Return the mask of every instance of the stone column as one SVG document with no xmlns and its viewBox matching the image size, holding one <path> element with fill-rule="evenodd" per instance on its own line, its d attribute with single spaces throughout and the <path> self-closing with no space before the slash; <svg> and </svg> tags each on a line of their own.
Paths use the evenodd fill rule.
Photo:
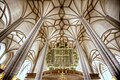
<svg viewBox="0 0 120 80">
<path fill-rule="evenodd" d="M 34 64 L 30 72 L 30 73 L 34 73 L 37 63 L 38 60 L 40 55 L 39 53 L 41 52 L 44 46 L 41 48 L 40 47 L 41 44 L 39 44 L 39 48 L 38 49 L 40 50 L 38 50 L 36 59 Z"/>
<path fill-rule="evenodd" d="M 92 66 L 92 63 L 89 62 L 87 58 L 87 62 L 90 73 L 94 73 Z"/>
<path fill-rule="evenodd" d="M 0 42 L 4 39 L 15 29 L 24 21 L 24 18 L 21 17 L 18 19 L 10 25 L 4 29 L 4 30 L 0 32 Z"/>
<path fill-rule="evenodd" d="M 13 58 L 10 62 L 9 64 L 4 71 L 5 75 L 4 79 L 2 80 L 11 80 L 13 76 L 17 74 L 21 67 L 28 54 L 29 51 L 34 41 L 35 40 L 38 33 L 42 25 L 44 19 L 42 18 L 40 18 L 33 28 L 32 30 L 28 36 L 23 44 L 20 48 L 15 54 Z"/>
<path fill-rule="evenodd" d="M 46 56 L 48 50 L 48 42 L 46 42 L 44 48 L 42 50 L 40 54 L 40 55 L 38 60 L 37 63 L 39 63 L 39 70 L 37 71 L 36 77 L 35 77 L 35 80 L 42 80 L 43 65 L 44 66 L 45 56 Z M 40 63 L 39 63 L 40 62 Z"/>
<path fill-rule="evenodd" d="M 40 55 L 38 51 L 37 57 L 34 64 L 30 73 L 34 73 L 35 68 L 38 60 L 38 56 Z"/>
<path fill-rule="evenodd" d="M 88 72 L 90 73 L 94 73 L 91 62 L 88 60 L 87 54 L 85 54 L 85 51 L 83 55 L 85 56 L 86 64 L 87 68 L 88 66 Z M 82 48 L 82 50 L 83 50 L 83 49 Z"/>
<path fill-rule="evenodd" d="M 82 69 L 84 78 L 84 80 L 91 80 L 90 76 L 88 72 L 84 58 L 83 54 L 85 54 L 81 46 L 80 46 L 78 41 L 76 41 L 76 45 L 77 51 L 79 55 L 79 57 L 81 64 Z"/>
<path fill-rule="evenodd" d="M 84 17 L 80 17 L 80 19 L 85 28 L 91 39 L 95 45 L 98 50 L 100 54 L 103 58 L 106 64 L 112 75 L 113 76 L 114 76 L 119 79 L 120 79 L 119 75 L 120 77 L 120 65 L 113 54 L 111 52 L 104 43 L 103 41 L 102 43 L 102 41 L 95 31 L 93 30 L 89 23 L 88 24 Z"/>
<path fill-rule="evenodd" d="M 120 30 L 120 22 L 111 17 L 112 16 L 107 15 L 104 17 L 106 21 L 107 21 L 119 30 Z"/>
</svg>

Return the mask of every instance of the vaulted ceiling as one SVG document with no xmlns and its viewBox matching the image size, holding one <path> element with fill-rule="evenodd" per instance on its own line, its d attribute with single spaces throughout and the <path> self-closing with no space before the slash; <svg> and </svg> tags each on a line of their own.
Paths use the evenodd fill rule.
<svg viewBox="0 0 120 80">
<path fill-rule="evenodd" d="M 74 42 L 77 38 L 79 41 L 86 53 L 88 59 L 93 60 L 98 56 L 96 56 L 98 53 L 94 45 L 89 37 L 89 34 L 87 34 L 85 29 L 80 20 L 80 17 L 83 16 L 105 43 L 113 52 L 115 54 L 119 53 L 120 49 L 120 41 L 117 40 L 120 39 L 120 32 L 116 29 L 115 29 L 113 25 L 109 24 L 104 18 L 107 14 L 119 21 L 119 11 L 120 11 L 119 7 L 115 7 L 120 5 L 118 0 L 112 0 L 114 1 L 108 0 L 6 0 L 6 3 L 4 0 L 0 1 L 0 2 L 1 6 L 0 11 L 0 17 L 1 21 L 0 22 L 0 31 L 2 31 L 8 25 L 12 23 L 19 18 L 22 17 L 24 18 L 24 22 L 15 29 L 3 42 L 4 43 L 5 43 L 6 48 L 6 52 L 12 52 L 16 51 L 21 46 L 25 39 L 32 29 L 36 23 L 39 18 L 44 17 L 44 22 L 41 29 L 40 30 L 37 38 L 32 47 L 29 55 L 28 56 L 29 59 L 35 61 L 38 56 L 38 53 L 42 48 L 46 39 L 48 39 L 50 42 L 49 46 L 50 48 L 55 47 L 57 43 L 61 43 L 64 42 L 68 44 L 68 47 L 74 48 L 75 47 Z M 100 59 L 99 56 L 98 59 Z M 113 12 L 114 9 L 114 14 Z M 12 53 L 10 54 L 13 55 Z"/>
</svg>

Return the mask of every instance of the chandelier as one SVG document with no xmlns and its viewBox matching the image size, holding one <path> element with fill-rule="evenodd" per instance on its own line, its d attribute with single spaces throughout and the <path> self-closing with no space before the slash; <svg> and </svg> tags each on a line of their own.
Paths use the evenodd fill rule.
<svg viewBox="0 0 120 80">
<path fill-rule="evenodd" d="M 64 74 L 62 70 L 62 72 L 60 76 L 59 80 L 67 80 L 67 79 Z"/>
</svg>

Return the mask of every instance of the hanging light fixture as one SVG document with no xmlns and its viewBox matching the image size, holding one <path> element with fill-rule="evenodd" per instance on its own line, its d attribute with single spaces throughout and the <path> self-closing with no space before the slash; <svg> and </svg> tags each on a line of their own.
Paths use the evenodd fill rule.
<svg viewBox="0 0 120 80">
<path fill-rule="evenodd" d="M 62 71 L 61 75 L 60 76 L 59 80 L 67 80 L 67 79 L 64 74 L 66 74 Z"/>
</svg>

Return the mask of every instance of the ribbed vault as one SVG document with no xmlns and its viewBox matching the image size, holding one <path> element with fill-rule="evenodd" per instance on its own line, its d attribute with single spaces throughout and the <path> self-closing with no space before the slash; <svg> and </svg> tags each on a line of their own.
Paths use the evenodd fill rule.
<svg viewBox="0 0 120 80">
<path fill-rule="evenodd" d="M 91 39 L 89 34 L 87 33 L 85 28 L 80 19 L 82 17 L 84 17 L 103 42 L 104 42 L 109 49 L 116 57 L 119 62 L 120 62 L 120 30 L 119 26 L 116 25 L 111 23 L 108 19 L 108 15 L 112 17 L 115 20 L 119 22 L 119 18 L 120 11 L 119 7 L 120 7 L 118 2 L 120 2 L 119 0 L 114 0 L 112 4 L 112 0 L 1 0 L 0 3 L 0 31 L 1 31 L 21 17 L 25 20 L 13 31 L 0 43 L 2 52 L 0 56 L 0 60 L 6 56 L 5 60 L 3 59 L 1 63 L 2 64 L 3 64 L 2 68 L 4 69 L 7 65 L 8 64 L 7 60 L 10 61 L 11 59 L 15 54 L 15 53 L 24 42 L 26 38 L 31 31 L 34 27 L 34 26 L 40 18 L 44 18 L 44 21 L 40 30 L 27 57 L 26 60 L 30 61 L 32 65 L 30 71 L 35 72 L 37 72 L 36 71 L 38 67 L 33 66 L 36 65 L 41 51 L 43 48 L 45 44 L 46 40 L 49 40 L 49 49 L 54 48 L 55 48 L 58 43 L 67 43 L 68 45 L 67 47 L 75 49 L 76 45 L 75 46 L 75 42 L 77 39 L 80 45 L 81 45 L 84 52 L 85 61 L 88 63 L 87 67 L 92 65 L 92 69 L 88 69 L 89 71 L 100 72 L 102 75 L 102 66 L 106 64 L 105 63 L 103 59 L 101 57 L 96 47 Z M 83 71 L 82 70 L 80 66 L 80 61 L 76 69 Z M 46 66 L 44 70 L 48 69 L 46 68 Z M 5 51 L 4 49 L 5 46 Z"/>
</svg>

